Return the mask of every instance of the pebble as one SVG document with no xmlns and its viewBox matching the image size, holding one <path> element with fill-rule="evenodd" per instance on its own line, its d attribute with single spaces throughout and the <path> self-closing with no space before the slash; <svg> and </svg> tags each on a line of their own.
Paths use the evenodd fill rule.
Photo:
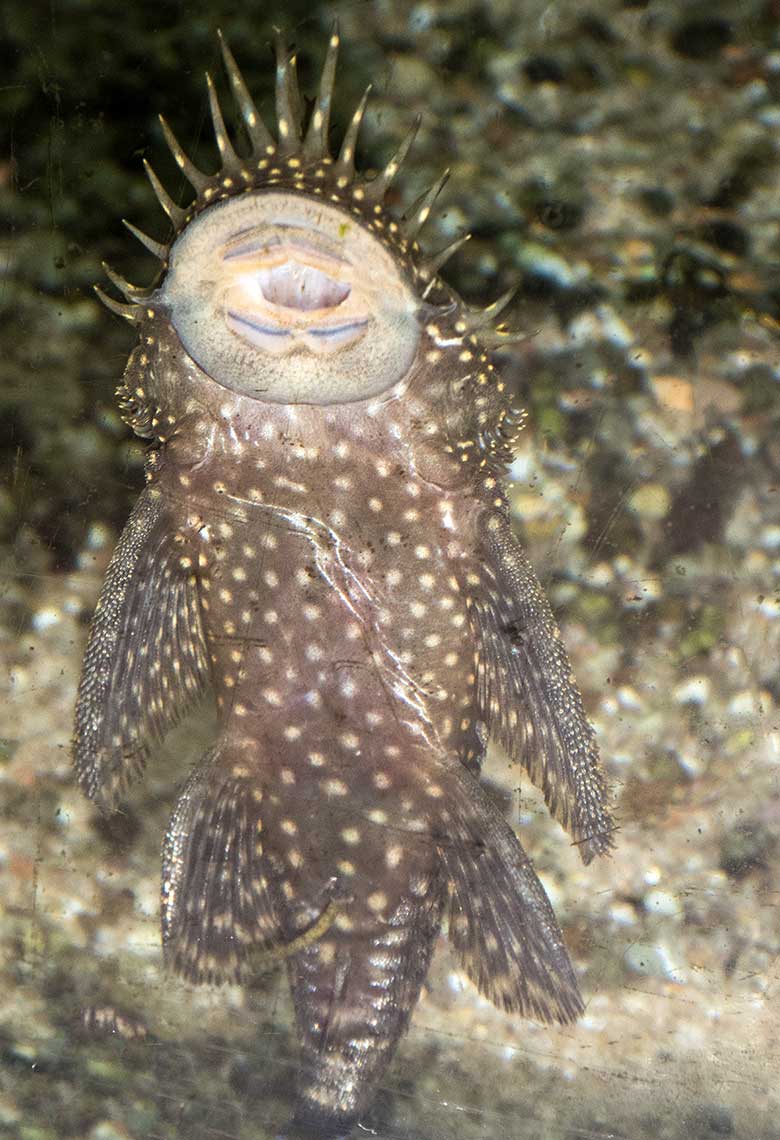
<svg viewBox="0 0 780 1140">
<path fill-rule="evenodd" d="M 621 708 L 632 711 L 641 711 L 643 704 L 641 697 L 632 686 L 624 685 L 617 688 L 617 700 Z"/>
<path fill-rule="evenodd" d="M 688 678 L 673 689 L 673 699 L 678 704 L 704 705 L 710 699 L 711 689 L 711 683 L 709 678 L 703 675 L 699 675 Z"/>
<path fill-rule="evenodd" d="M 633 343 L 634 337 L 630 328 L 609 305 L 600 305 L 593 311 L 580 314 L 569 324 L 569 334 L 572 341 L 576 344 L 607 342 L 625 350 Z"/>
<path fill-rule="evenodd" d="M 63 620 L 63 614 L 60 609 L 53 607 L 43 607 L 35 612 L 32 616 L 31 621 L 32 628 L 37 632 L 41 633 L 58 624 Z"/>
<path fill-rule="evenodd" d="M 760 716 L 762 712 L 760 705 L 758 694 L 752 690 L 743 690 L 733 695 L 728 704 L 727 709 L 730 715 L 735 716 Z"/>
<path fill-rule="evenodd" d="M 688 381 L 682 378 L 674 376 L 655 376 L 651 382 L 652 388 L 658 402 L 669 411 L 692 414 L 694 410 L 694 394 L 693 385 Z"/>
<path fill-rule="evenodd" d="M 686 972 L 682 964 L 676 961 L 671 951 L 661 943 L 657 944 L 638 942 L 629 946 L 624 953 L 624 960 L 627 967 L 634 972 L 642 975 L 659 977 L 682 985 L 687 981 Z"/>
<path fill-rule="evenodd" d="M 88 1135 L 88 1140 L 132 1140 L 132 1137 L 125 1127 L 118 1121 L 110 1121 L 106 1120 L 98 1123 L 91 1129 Z"/>
<path fill-rule="evenodd" d="M 770 525 L 763 528 L 760 538 L 760 543 L 763 548 L 769 550 L 776 550 L 780 548 L 780 525 Z"/>
<path fill-rule="evenodd" d="M 609 918 L 615 925 L 624 927 L 637 924 L 637 917 L 635 908 L 629 904 L 624 902 L 619 902 L 611 905 L 608 911 Z"/>
<path fill-rule="evenodd" d="M 629 506 L 639 517 L 648 521 L 657 521 L 666 517 L 671 505 L 671 497 L 666 487 L 658 483 L 646 483 L 638 488 L 629 498 Z"/>
<path fill-rule="evenodd" d="M 668 917 L 681 918 L 683 912 L 678 898 L 670 892 L 659 889 L 654 889 L 647 892 L 642 900 L 643 907 L 647 912 Z"/>
</svg>

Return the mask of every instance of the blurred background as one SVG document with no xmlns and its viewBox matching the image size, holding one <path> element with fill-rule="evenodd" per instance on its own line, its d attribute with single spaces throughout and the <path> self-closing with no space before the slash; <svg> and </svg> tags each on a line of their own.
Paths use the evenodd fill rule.
<svg viewBox="0 0 780 1140">
<path fill-rule="evenodd" d="M 0 177 L 0 683 L 4 695 L 0 745 L 0 1135 L 19 1140 L 266 1140 L 285 1117 L 297 1063 L 284 977 L 271 970 L 244 990 L 189 988 L 162 973 L 158 919 L 159 848 L 177 785 L 202 751 L 209 710 L 172 736 L 121 814 L 102 820 L 74 787 L 69 758 L 72 707 L 88 622 L 112 547 L 142 483 L 143 448 L 122 424 L 112 397 L 134 337 L 94 299 L 102 258 L 139 285 L 153 279 L 153 260 L 122 230 L 122 216 L 162 239 L 166 228 L 140 166 L 146 155 L 178 201 L 188 194 L 162 142 L 156 112 L 163 110 L 185 146 L 206 169 L 215 169 L 203 72 L 221 73 L 215 30 L 224 29 L 259 104 L 272 122 L 272 27 L 280 23 L 298 50 L 303 90 L 314 91 L 332 16 L 339 15 L 343 42 L 333 130 L 338 139 L 368 80 L 375 84 L 359 156 L 365 169 L 381 165 L 416 111 L 424 114 L 419 140 L 396 191 L 399 208 L 450 165 L 440 211 L 423 236 L 432 250 L 468 229 L 474 238 L 447 268 L 447 277 L 470 301 L 486 304 L 514 282 L 520 287 L 506 320 L 528 337 L 500 354 L 501 369 L 530 414 L 511 474 L 515 522 L 550 593 L 601 745 L 620 826 L 614 856 L 586 870 L 516 765 L 494 752 L 486 774 L 544 879 L 580 975 L 588 1009 L 576 1026 L 549 1029 L 497 1011 L 477 996 L 442 942 L 426 991 L 363 1131 L 394 1140 L 780 1138 L 780 764 L 778 647 L 780 643 L 780 4 L 774 1 L 557 0 L 179 3 L 3 2 Z"/>
</svg>

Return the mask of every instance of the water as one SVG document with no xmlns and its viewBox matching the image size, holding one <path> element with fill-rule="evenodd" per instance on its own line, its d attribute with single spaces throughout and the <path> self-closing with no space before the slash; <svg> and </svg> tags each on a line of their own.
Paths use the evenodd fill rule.
<svg viewBox="0 0 780 1140">
<path fill-rule="evenodd" d="M 485 771 L 542 875 L 581 977 L 587 1012 L 574 1027 L 550 1029 L 498 1012 L 478 997 L 442 943 L 412 1027 L 364 1125 L 365 1134 L 402 1139 L 775 1137 L 777 1113 L 778 649 L 780 642 L 776 144 L 780 34 L 771 4 L 724 5 L 700 21 L 674 4 L 602 4 L 589 16 L 573 3 L 285 6 L 160 4 L 122 10 L 103 3 L 9 9 L 2 119 L 6 135 L 0 204 L 5 224 L 0 398 L 5 486 L 0 496 L 5 713 L 2 731 L 3 1011 L 0 1015 L 0 1134 L 31 1140 L 265 1138 L 285 1119 L 297 1062 L 282 974 L 262 972 L 248 989 L 195 990 L 163 974 L 158 925 L 159 846 L 177 785 L 201 750 L 210 710 L 169 739 L 121 815 L 101 821 L 73 785 L 68 754 L 73 702 L 87 623 L 112 544 L 142 483 L 142 451 L 120 422 L 111 397 L 133 337 L 91 298 L 103 256 L 133 281 L 150 281 L 153 264 L 122 236 L 121 216 L 165 237 L 139 162 L 146 153 L 177 198 L 184 187 L 164 154 L 153 113 L 164 110 L 186 144 L 211 169 L 203 69 L 219 70 L 214 28 L 224 27 L 260 101 L 270 95 L 269 28 L 283 19 L 300 48 L 303 83 L 312 91 L 331 14 L 338 9 L 344 45 L 336 105 L 339 131 L 369 78 L 376 84 L 361 158 L 378 166 L 415 110 L 425 119 L 400 197 L 407 202 L 447 164 L 453 175 L 424 238 L 435 249 L 469 226 L 474 238 L 453 260 L 447 279 L 483 305 L 519 280 L 506 321 L 528 338 L 501 351 L 502 372 L 530 413 L 512 470 L 515 520 L 554 603 L 606 764 L 620 827 L 614 855 L 585 869 L 517 766 L 495 752 Z"/>
</svg>

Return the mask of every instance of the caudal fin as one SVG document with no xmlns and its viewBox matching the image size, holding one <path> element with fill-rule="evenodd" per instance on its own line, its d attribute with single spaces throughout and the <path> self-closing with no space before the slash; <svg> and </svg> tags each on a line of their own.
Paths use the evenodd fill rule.
<svg viewBox="0 0 780 1140">
<path fill-rule="evenodd" d="M 385 921 L 374 921 L 373 930 L 364 913 L 360 935 L 336 925 L 324 939 L 290 958 L 288 969 L 302 1051 L 295 1112 L 284 1136 L 289 1140 L 333 1140 L 349 1135 L 353 1123 L 366 1110 L 408 1024 L 419 997 L 439 931 L 446 889 L 442 876 L 433 876 L 424 895 L 409 896 Z"/>
</svg>

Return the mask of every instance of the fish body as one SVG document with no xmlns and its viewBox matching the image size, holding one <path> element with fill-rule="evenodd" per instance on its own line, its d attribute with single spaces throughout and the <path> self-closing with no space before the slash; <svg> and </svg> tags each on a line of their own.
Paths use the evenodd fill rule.
<svg viewBox="0 0 780 1140">
<path fill-rule="evenodd" d="M 524 763 L 587 860 L 611 846 L 611 826 L 598 754 L 554 619 L 533 571 L 511 532 L 502 483 L 514 413 L 486 348 L 490 318 L 472 313 L 425 260 L 415 239 L 435 192 L 401 225 L 386 212 L 383 195 L 408 145 L 375 180 L 362 180 L 353 169 L 360 105 L 335 162 L 326 149 L 337 37 L 334 31 L 308 130 L 301 129 L 291 58 L 280 48 L 277 69 L 277 139 L 264 129 L 227 47 L 224 60 L 252 147 L 248 160 L 233 151 L 211 83 L 212 116 L 224 166 L 212 177 L 194 169 L 166 127 L 174 155 L 197 192 L 188 210 L 174 205 L 150 175 L 177 233 L 168 247 L 143 239 L 164 261 L 161 282 L 145 293 L 120 281 L 127 303 L 109 302 L 140 331 L 119 392 L 128 423 L 152 441 L 145 488 L 109 567 L 88 642 L 76 715 L 75 764 L 84 791 L 103 807 L 113 808 L 162 735 L 210 684 L 216 695 L 219 735 L 178 796 L 163 850 L 162 925 L 166 961 L 192 981 L 242 980 L 264 956 L 286 958 L 302 1054 L 298 1099 L 288 1135 L 345 1136 L 368 1105 L 416 1004 L 443 921 L 465 967 L 480 989 L 499 1005 L 544 1019 L 573 1020 L 582 1008 L 575 976 L 549 903 L 514 833 L 477 780 L 487 738 L 495 735 Z"/>
</svg>

